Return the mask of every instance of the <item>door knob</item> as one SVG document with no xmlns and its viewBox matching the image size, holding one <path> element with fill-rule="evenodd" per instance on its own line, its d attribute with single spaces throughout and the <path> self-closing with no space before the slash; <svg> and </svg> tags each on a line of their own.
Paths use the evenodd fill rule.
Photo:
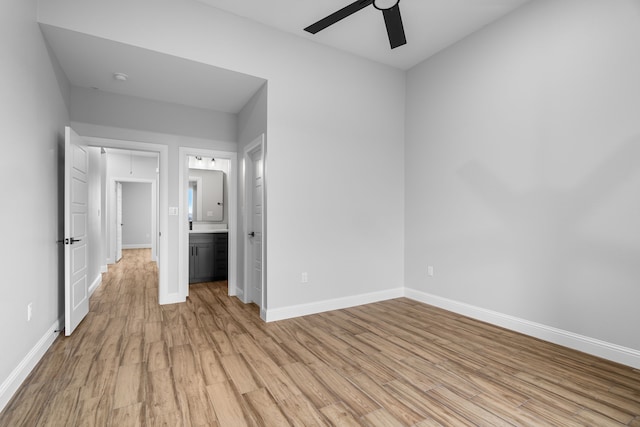
<svg viewBox="0 0 640 427">
<path fill-rule="evenodd" d="M 68 238 L 64 238 L 66 239 L 58 240 L 57 239 L 56 243 L 64 243 L 65 245 L 72 244 L 76 242 L 80 242 L 81 240 L 82 239 Z"/>
<path fill-rule="evenodd" d="M 255 232 L 251 232 L 247 234 L 250 236 L 251 237 L 255 237 Z"/>
</svg>

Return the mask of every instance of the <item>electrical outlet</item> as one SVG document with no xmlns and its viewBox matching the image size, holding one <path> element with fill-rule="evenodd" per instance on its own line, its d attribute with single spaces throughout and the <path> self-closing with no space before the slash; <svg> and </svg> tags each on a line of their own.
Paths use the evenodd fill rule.
<svg viewBox="0 0 640 427">
<path fill-rule="evenodd" d="M 307 272 L 303 272 L 301 275 L 301 283 L 308 283 L 308 274 Z"/>
<path fill-rule="evenodd" d="M 427 270 L 428 276 L 433 277 L 434 275 L 434 267 L 432 266 L 428 266 Z"/>
<path fill-rule="evenodd" d="M 32 309 L 33 304 L 32 302 L 27 305 L 27 321 L 30 321 L 32 317 Z"/>
</svg>

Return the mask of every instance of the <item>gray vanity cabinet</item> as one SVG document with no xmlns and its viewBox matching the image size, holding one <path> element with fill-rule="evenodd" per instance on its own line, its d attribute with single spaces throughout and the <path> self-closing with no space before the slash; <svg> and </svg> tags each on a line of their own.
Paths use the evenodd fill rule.
<svg viewBox="0 0 640 427">
<path fill-rule="evenodd" d="M 193 233 L 189 235 L 189 283 L 196 283 L 227 279 L 227 267 L 228 237 L 227 233 Z"/>
<path fill-rule="evenodd" d="M 203 234 L 191 234 L 189 238 L 189 283 L 193 283 L 204 282 L 213 280 L 213 234 L 201 233 Z"/>
<path fill-rule="evenodd" d="M 213 246 L 214 254 L 214 280 L 227 280 L 228 252 L 228 233 L 214 233 L 214 242 Z"/>
</svg>

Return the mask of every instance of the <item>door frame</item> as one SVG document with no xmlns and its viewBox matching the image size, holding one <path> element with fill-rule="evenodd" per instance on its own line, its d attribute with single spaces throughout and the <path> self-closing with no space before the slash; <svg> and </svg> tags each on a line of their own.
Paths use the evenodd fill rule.
<svg viewBox="0 0 640 427">
<path fill-rule="evenodd" d="M 115 234 L 115 248 L 114 263 L 118 263 L 122 257 L 122 182 L 118 181 L 115 181 L 115 228 L 111 229 L 111 232 L 109 237 L 110 241 L 112 237 L 111 234 Z"/>
<path fill-rule="evenodd" d="M 152 260 L 157 262 L 158 244 L 158 227 L 157 220 L 158 216 L 157 185 L 156 180 L 141 178 L 117 177 L 111 177 L 109 185 L 109 191 L 113 190 L 117 183 L 132 183 L 151 184 L 150 192 L 151 190 L 151 246 L 152 252 L 151 256 Z M 108 238 L 111 243 L 112 235 L 117 232 L 117 228 L 115 231 L 108 226 Z M 117 219 L 116 218 L 115 223 L 117 227 Z M 113 249 L 117 251 L 117 248 Z"/>
<path fill-rule="evenodd" d="M 196 199 L 197 203 L 196 210 L 195 214 L 197 218 L 202 218 L 202 189 L 203 181 L 201 177 L 197 177 L 188 176 L 188 181 L 187 186 L 189 186 L 191 182 L 196 182 Z M 188 200 L 188 194 L 187 197 Z"/>
<path fill-rule="evenodd" d="M 228 208 L 228 295 L 234 297 L 237 293 L 237 282 L 238 262 L 237 255 L 238 227 L 237 223 L 238 189 L 237 181 L 238 177 L 238 157 L 236 152 L 188 147 L 179 147 L 179 224 L 178 259 L 179 291 L 183 301 L 189 294 L 189 253 L 188 249 L 189 239 L 188 203 L 187 199 L 189 179 L 188 156 L 195 156 L 210 157 L 229 160 L 230 164 L 227 176 Z"/>
<path fill-rule="evenodd" d="M 266 201 L 266 189 L 267 183 L 266 174 L 267 170 L 266 163 L 266 149 L 265 136 L 263 132 L 243 149 L 243 177 L 242 181 L 243 191 L 243 205 L 244 257 L 244 291 L 243 302 L 247 303 L 251 302 L 252 276 L 252 259 L 251 249 L 248 232 L 251 216 L 250 205 L 253 192 L 253 187 L 247 184 L 248 177 L 253 176 L 253 163 L 252 154 L 259 150 L 262 154 L 263 173 L 262 204 L 262 242 L 261 246 L 262 256 L 262 267 L 261 274 L 262 288 L 260 306 L 260 315 L 263 320 L 266 320 L 267 305 L 267 287 L 266 262 L 267 250 L 266 246 L 267 240 L 266 215 L 267 214 Z"/>
<path fill-rule="evenodd" d="M 157 153 L 159 158 L 159 172 L 157 194 L 158 217 L 157 230 L 158 232 L 157 241 L 158 287 L 158 295 L 159 305 L 168 304 L 180 302 L 179 295 L 169 292 L 169 265 L 170 261 L 169 256 L 168 234 L 169 213 L 168 190 L 169 186 L 168 182 L 169 168 L 168 157 L 169 149 L 168 145 L 152 143 L 112 139 L 99 137 L 83 137 L 89 146 L 130 150 Z"/>
</svg>

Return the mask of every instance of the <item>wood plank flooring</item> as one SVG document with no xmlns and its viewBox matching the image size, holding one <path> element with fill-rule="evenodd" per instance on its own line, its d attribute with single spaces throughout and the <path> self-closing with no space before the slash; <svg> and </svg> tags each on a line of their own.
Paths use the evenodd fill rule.
<svg viewBox="0 0 640 427">
<path fill-rule="evenodd" d="M 90 313 L 70 338 L 60 336 L 0 415 L 0 426 L 370 426 L 640 426 L 640 371 L 491 326 L 404 298 L 268 324 L 259 319 L 258 308 L 227 296 L 226 282 L 192 285 L 187 303 L 159 307 L 157 300 L 157 272 L 147 250 L 127 250 L 122 261 L 111 268 L 91 300 Z"/>
</svg>

